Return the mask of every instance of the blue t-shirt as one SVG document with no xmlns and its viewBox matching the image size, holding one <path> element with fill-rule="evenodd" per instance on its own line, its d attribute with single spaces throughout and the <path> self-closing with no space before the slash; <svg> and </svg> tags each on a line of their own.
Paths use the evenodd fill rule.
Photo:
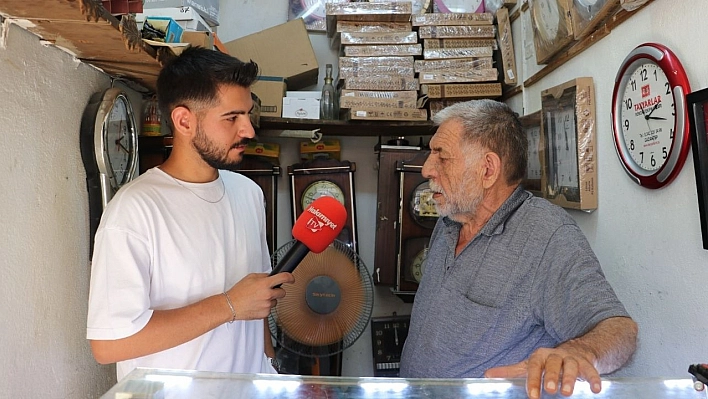
<svg viewBox="0 0 708 399">
<path fill-rule="evenodd" d="M 400 377 L 439 378 L 482 377 L 484 372 L 493 367 L 513 364 L 525 360 L 536 348 L 555 347 L 568 340 L 583 335 L 605 318 L 629 315 L 606 280 L 599 263 L 584 235 L 574 221 L 563 209 L 525 191 L 519 186 L 457 257 L 455 251 L 461 225 L 447 218 L 440 218 L 433 232 L 424 275 L 415 298 L 408 336 L 403 350 Z"/>
</svg>

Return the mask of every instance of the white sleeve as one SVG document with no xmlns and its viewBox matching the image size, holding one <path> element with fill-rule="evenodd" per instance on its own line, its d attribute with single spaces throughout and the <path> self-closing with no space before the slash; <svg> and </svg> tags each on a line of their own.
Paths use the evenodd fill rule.
<svg viewBox="0 0 708 399">
<path fill-rule="evenodd" d="M 150 283 L 150 257 L 147 245 L 144 241 L 127 231 L 116 228 L 99 228 L 95 238 L 94 256 L 92 261 L 87 326 L 87 339 L 112 340 L 128 337 L 140 331 L 148 322 L 152 314 L 149 295 Z"/>
</svg>

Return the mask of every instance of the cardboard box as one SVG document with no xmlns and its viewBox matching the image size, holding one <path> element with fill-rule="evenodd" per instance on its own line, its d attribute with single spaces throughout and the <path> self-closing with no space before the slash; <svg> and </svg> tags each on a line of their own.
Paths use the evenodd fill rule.
<svg viewBox="0 0 708 399">
<path fill-rule="evenodd" d="M 211 26 L 219 26 L 219 0 L 143 0 L 142 9 L 167 8 L 193 7 L 206 21 Z"/>
<path fill-rule="evenodd" d="M 542 91 L 541 95 L 542 127 L 545 155 L 545 165 L 542 177 L 542 190 L 544 198 L 562 207 L 587 211 L 591 211 L 597 208 L 598 200 L 597 195 L 596 130 L 595 101 L 593 78 L 581 77 Z"/>
<path fill-rule="evenodd" d="M 320 142 L 314 143 L 310 141 L 300 143 L 300 157 L 302 161 L 307 161 L 317 159 L 333 159 L 340 160 L 341 149 L 339 140 L 321 140 Z"/>
<path fill-rule="evenodd" d="M 199 31 L 206 31 L 211 32 L 211 28 L 201 15 L 196 12 L 192 7 L 179 7 L 177 8 L 164 8 L 144 9 L 143 14 L 136 14 L 136 22 L 140 22 L 141 17 L 169 17 L 175 20 L 184 30 Z"/>
<path fill-rule="evenodd" d="M 349 109 L 346 115 L 349 120 L 375 120 L 398 121 L 426 121 L 428 118 L 427 109 L 416 109 L 402 108 L 398 109 L 392 108 L 367 108 L 365 109 Z"/>
<path fill-rule="evenodd" d="M 322 95 L 322 91 L 286 91 L 286 97 L 295 98 L 311 98 L 320 99 Z"/>
<path fill-rule="evenodd" d="M 282 77 L 260 76 L 258 79 L 252 86 L 250 90 L 258 96 L 261 102 L 261 108 L 260 112 L 261 116 L 276 117 L 281 117 L 282 113 L 282 100 L 284 97 L 286 89 L 286 83 Z"/>
<path fill-rule="evenodd" d="M 498 35 L 497 40 L 499 43 L 500 50 L 498 53 L 500 69 L 503 75 L 502 82 L 509 86 L 517 86 L 517 81 L 516 64 L 515 59 L 510 20 L 507 8 L 501 7 L 496 14 L 498 26 L 497 35 Z"/>
<path fill-rule="evenodd" d="M 286 79 L 289 90 L 298 90 L 318 83 L 319 65 L 303 21 L 299 18 L 280 25 L 231 41 L 223 43 L 231 55 L 243 60 L 253 60 L 258 64 L 262 74 L 269 76 L 281 76 Z"/>
<path fill-rule="evenodd" d="M 263 143 L 252 141 L 250 141 L 246 148 L 244 152 L 245 155 L 251 155 L 278 159 L 280 152 L 280 148 L 279 144 L 273 143 Z"/>
<path fill-rule="evenodd" d="M 155 16 L 157 17 L 146 17 L 145 23 L 150 25 L 155 30 L 162 33 L 165 43 L 180 43 L 183 30 L 181 26 L 176 21 L 169 17 Z M 143 36 L 144 38 L 146 29 L 143 25 Z M 161 41 L 155 38 L 150 40 Z"/>
<path fill-rule="evenodd" d="M 282 100 L 283 104 L 282 109 L 282 117 L 285 118 L 312 119 L 319 119 L 320 107 L 320 98 L 302 98 L 284 97 Z"/>
<path fill-rule="evenodd" d="M 447 84 L 422 84 L 420 90 L 422 95 L 432 99 L 433 98 L 492 98 L 501 96 L 502 92 L 500 83 L 451 83 Z"/>
<path fill-rule="evenodd" d="M 212 32 L 183 31 L 180 42 L 185 43 L 189 43 L 192 47 L 197 47 L 197 46 L 209 49 L 213 49 L 214 45 L 214 38 Z"/>
</svg>

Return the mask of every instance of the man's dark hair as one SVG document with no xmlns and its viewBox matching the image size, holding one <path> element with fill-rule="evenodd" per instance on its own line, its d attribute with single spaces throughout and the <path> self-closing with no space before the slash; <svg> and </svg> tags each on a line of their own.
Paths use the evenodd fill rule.
<svg viewBox="0 0 708 399">
<path fill-rule="evenodd" d="M 219 51 L 207 49 L 200 47 L 192 47 L 185 50 L 178 56 L 169 61 L 161 70 L 157 82 L 157 93 L 159 108 L 170 129 L 174 129 L 170 116 L 173 109 L 179 106 L 185 106 L 195 112 L 207 106 L 214 104 L 218 97 L 218 91 L 221 86 L 228 85 L 234 85 L 246 88 L 250 87 L 258 76 L 258 65 L 252 61 L 243 62 L 234 57 Z"/>
</svg>

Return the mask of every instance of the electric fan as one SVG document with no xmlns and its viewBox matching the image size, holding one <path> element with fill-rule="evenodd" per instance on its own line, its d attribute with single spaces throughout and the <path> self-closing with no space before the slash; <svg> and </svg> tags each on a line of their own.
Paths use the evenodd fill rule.
<svg viewBox="0 0 708 399">
<path fill-rule="evenodd" d="M 348 245 L 336 240 L 320 253 L 309 253 L 293 272 L 295 283 L 281 286 L 286 290 L 286 296 L 280 299 L 269 315 L 269 328 L 279 345 L 295 354 L 310 358 L 328 357 L 338 354 L 353 344 L 365 329 L 370 319 L 373 307 L 373 286 L 372 279 L 366 267 L 357 254 Z M 279 248 L 272 256 L 273 264 L 277 264 L 280 259 L 297 241 L 293 240 Z"/>
</svg>

